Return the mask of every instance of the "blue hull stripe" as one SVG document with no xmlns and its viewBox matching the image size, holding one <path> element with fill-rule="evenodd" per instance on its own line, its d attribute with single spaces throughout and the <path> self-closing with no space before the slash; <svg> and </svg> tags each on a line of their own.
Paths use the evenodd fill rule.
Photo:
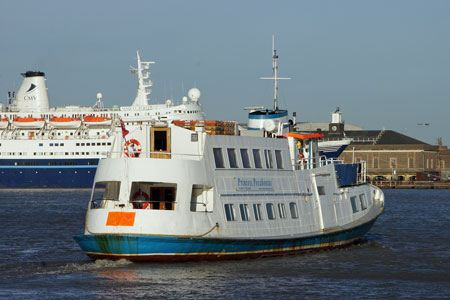
<svg viewBox="0 0 450 300">
<path fill-rule="evenodd" d="M 56 158 L 54 159 L 0 159 L 0 188 L 14 189 L 15 188 L 91 188 L 96 171 L 99 159 L 98 158 L 82 159 L 62 159 Z"/>
<path fill-rule="evenodd" d="M 357 240 L 369 231 L 375 220 L 350 229 L 308 237 L 287 239 L 269 239 L 261 240 L 257 239 L 251 240 L 194 238 L 136 235 L 80 235 L 73 237 L 88 256 L 95 258 L 110 258 L 114 259 L 125 258 L 132 260 L 159 261 L 180 261 L 204 259 L 211 260 L 269 256 L 342 246 L 349 244 Z"/>
</svg>

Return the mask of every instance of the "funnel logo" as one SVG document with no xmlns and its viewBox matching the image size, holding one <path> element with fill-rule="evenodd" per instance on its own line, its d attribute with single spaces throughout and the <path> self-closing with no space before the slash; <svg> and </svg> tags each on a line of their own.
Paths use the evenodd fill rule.
<svg viewBox="0 0 450 300">
<path fill-rule="evenodd" d="M 33 84 L 32 83 L 27 91 L 26 90 L 27 93 L 33 91 L 36 87 L 37 86 Z"/>
</svg>

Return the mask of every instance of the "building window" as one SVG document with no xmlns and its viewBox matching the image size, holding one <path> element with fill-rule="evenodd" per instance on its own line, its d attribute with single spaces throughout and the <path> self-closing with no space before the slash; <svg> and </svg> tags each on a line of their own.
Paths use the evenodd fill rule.
<svg viewBox="0 0 450 300">
<path fill-rule="evenodd" d="M 286 214 L 285 205 L 284 203 L 279 203 L 278 206 L 279 213 L 280 219 L 284 219 L 286 218 Z"/>
<path fill-rule="evenodd" d="M 248 206 L 247 204 L 241 204 L 239 205 L 240 209 L 241 217 L 242 221 L 249 221 L 249 217 Z"/>
<path fill-rule="evenodd" d="M 233 148 L 227 148 L 228 158 L 229 160 L 230 168 L 238 168 L 238 166 L 236 156 L 235 149 Z"/>
<path fill-rule="evenodd" d="M 408 168 L 414 168 L 414 159 L 413 157 L 409 157 L 408 160 Z"/>
<path fill-rule="evenodd" d="M 353 213 L 355 213 L 359 211 L 359 209 L 357 205 L 357 201 L 356 196 L 352 196 L 350 199 Z"/>
<path fill-rule="evenodd" d="M 277 169 L 283 169 L 283 162 L 282 157 L 281 150 L 275 150 L 275 157 L 276 159 Z"/>
<path fill-rule="evenodd" d="M 443 169 L 445 168 L 445 161 L 444 160 L 440 160 L 440 168 Z"/>
<path fill-rule="evenodd" d="M 262 168 L 261 158 L 260 154 L 260 150 L 258 149 L 253 149 L 253 153 L 255 168 Z"/>
<path fill-rule="evenodd" d="M 224 161 L 222 153 L 222 149 L 220 148 L 213 148 L 213 152 L 215 161 L 216 168 L 225 168 Z"/>
<path fill-rule="evenodd" d="M 240 149 L 241 157 L 244 169 L 245 168 L 251 168 L 250 163 L 248 152 L 248 150 L 246 149 Z"/>
<path fill-rule="evenodd" d="M 397 158 L 390 158 L 390 168 L 397 168 Z"/>
<path fill-rule="evenodd" d="M 293 219 L 297 219 L 298 217 L 298 213 L 297 206 L 295 202 L 290 202 L 289 205 L 291 217 Z"/>
<path fill-rule="evenodd" d="M 275 215 L 274 206 L 272 203 L 268 203 L 267 202 L 266 207 L 268 218 L 269 220 L 273 220 L 275 219 Z"/>
<path fill-rule="evenodd" d="M 253 208 L 255 217 L 255 220 L 258 221 L 263 220 L 262 215 L 261 208 L 261 204 L 253 204 Z"/>
<path fill-rule="evenodd" d="M 235 221 L 235 214 L 233 204 L 225 204 L 224 206 L 225 208 L 225 212 L 227 221 Z"/>
<path fill-rule="evenodd" d="M 378 157 L 373 157 L 373 168 L 379 168 Z"/>
</svg>

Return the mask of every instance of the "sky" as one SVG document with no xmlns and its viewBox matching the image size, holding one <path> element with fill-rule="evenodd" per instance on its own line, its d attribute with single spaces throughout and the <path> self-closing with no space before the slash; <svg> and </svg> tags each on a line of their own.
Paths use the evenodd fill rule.
<svg viewBox="0 0 450 300">
<path fill-rule="evenodd" d="M 8 91 L 18 90 L 23 78 L 20 73 L 30 70 L 45 71 L 51 106 L 73 105 L 94 106 L 97 93 L 102 92 L 105 106 L 131 105 L 136 94 L 137 80 L 131 75 L 129 66 L 136 66 L 136 51 L 140 50 L 142 60 L 157 62 L 150 67 L 153 84 L 151 103 L 163 103 L 167 98 L 179 103 L 190 88 L 197 87 L 202 93 L 200 101 L 208 119 L 247 121 L 245 106 L 273 107 L 273 81 L 259 79 L 272 75 L 272 34 L 279 57 L 279 75 L 293 79 L 279 82 L 279 107 L 297 113 L 297 121 L 312 122 L 329 122 L 336 107 L 340 107 L 344 122 L 360 126 L 367 130 L 393 130 L 434 145 L 440 136 L 445 146 L 450 144 L 450 0 L 383 0 L 251 1 L 247 0 L 133 1 L 80 0 L 76 1 L 0 1 L 0 102 L 6 104 Z"/>
</svg>

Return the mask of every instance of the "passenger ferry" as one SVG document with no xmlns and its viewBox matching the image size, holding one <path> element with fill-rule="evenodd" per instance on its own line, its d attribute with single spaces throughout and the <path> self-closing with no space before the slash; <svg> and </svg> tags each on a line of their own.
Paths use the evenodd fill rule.
<svg viewBox="0 0 450 300">
<path fill-rule="evenodd" d="M 263 131 L 260 136 L 247 136 L 249 130 L 239 131 L 234 123 L 206 121 L 190 123 L 173 121 L 145 125 L 136 137 L 141 143 L 142 149 L 131 155 L 127 147 L 126 130 L 117 129 L 115 146 L 109 157 L 100 161 L 94 181 L 94 186 L 87 210 L 84 234 L 73 237 L 90 258 L 127 259 L 134 261 L 179 261 L 254 258 L 345 246 L 355 242 L 367 233 L 384 208 L 384 195 L 380 189 L 365 182 L 365 164 L 347 164 L 318 155 L 318 140 L 324 134 L 299 134 L 283 130 Z"/>
<path fill-rule="evenodd" d="M 125 259 L 136 261 L 179 261 L 254 258 L 345 246 L 357 241 L 367 232 L 384 209 L 384 195 L 380 189 L 365 182 L 365 163 L 349 164 L 320 155 L 319 140 L 324 135 L 320 133 L 306 134 L 291 132 L 288 121 L 281 118 L 265 122 L 262 129 L 241 128 L 234 122 L 200 121 L 169 121 L 147 124 L 132 137 L 139 140 L 142 148 L 130 150 L 126 127 L 116 129 L 116 142 L 109 157 L 100 161 L 86 215 L 84 234 L 73 237 L 90 258 Z M 275 103 L 273 116 L 279 114 Z M 274 51 L 274 68 L 277 57 Z M 275 91 L 277 77 L 275 72 Z"/>
<path fill-rule="evenodd" d="M 189 120 L 204 120 L 204 113 L 199 102 L 200 92 L 197 88 L 191 89 L 186 97 L 177 105 L 170 99 L 162 104 L 149 104 L 152 82 L 150 78 L 150 65 L 155 62 L 142 62 L 138 50 L 137 55 L 138 67 L 131 70 L 138 78 L 137 94 L 132 106 L 105 108 L 102 101 L 102 93 L 97 94 L 97 101 L 93 107 L 68 106 L 51 108 L 47 91 L 45 73 L 37 71 L 24 72 L 24 80 L 17 93 L 9 93 L 9 102 L 7 106 L 0 105 L 0 188 L 91 188 L 99 159 L 106 157 L 115 142 L 114 129 L 122 120 L 129 130 L 131 136 L 143 126 L 154 121 Z"/>
</svg>

